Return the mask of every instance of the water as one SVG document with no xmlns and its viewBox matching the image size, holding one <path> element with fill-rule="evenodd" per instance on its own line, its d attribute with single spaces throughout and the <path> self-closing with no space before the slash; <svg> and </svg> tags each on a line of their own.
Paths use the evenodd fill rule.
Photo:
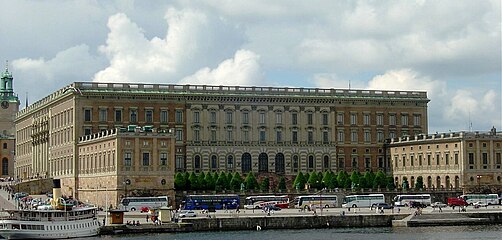
<svg viewBox="0 0 502 240">
<path fill-rule="evenodd" d="M 457 240 L 470 239 L 502 239 L 502 225 L 488 225 L 484 226 L 462 226 L 440 227 L 393 228 L 349 228 L 327 229 L 309 229 L 287 230 L 238 231 L 218 232 L 167 233 L 159 234 L 149 234 L 127 235 L 104 236 L 88 239 L 101 240 L 107 239 L 144 240 L 193 240 L 197 239 L 210 240 L 230 239 L 235 240 L 248 240 L 252 239 L 269 240 L 286 240 L 299 239 L 303 240 L 342 239 L 353 240 L 370 239 L 415 240 L 434 240 L 453 239 Z"/>
</svg>

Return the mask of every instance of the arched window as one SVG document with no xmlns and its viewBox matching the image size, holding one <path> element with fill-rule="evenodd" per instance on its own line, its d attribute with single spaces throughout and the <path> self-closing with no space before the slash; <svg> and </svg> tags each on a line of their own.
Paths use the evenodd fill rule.
<svg viewBox="0 0 502 240">
<path fill-rule="evenodd" d="M 242 173 L 247 173 L 251 171 L 252 170 L 251 161 L 251 155 L 249 153 L 245 153 L 242 155 L 241 162 L 241 169 Z"/>
<path fill-rule="evenodd" d="M 442 184 L 441 186 L 441 177 L 439 176 L 437 176 L 436 181 L 436 187 L 437 189 L 441 188 Z"/>
<path fill-rule="evenodd" d="M 313 155 L 309 155 L 308 158 L 308 171 L 313 171 L 315 166 L 314 156 Z"/>
<path fill-rule="evenodd" d="M 231 171 L 230 172 L 234 170 L 234 157 L 232 155 L 228 155 L 230 156 L 227 156 L 227 171 Z"/>
<path fill-rule="evenodd" d="M 285 168 L 284 155 L 281 153 L 277 153 L 275 157 L 275 172 L 279 174 L 284 174 L 285 172 Z"/>
<path fill-rule="evenodd" d="M 330 163 L 329 165 L 330 161 L 328 160 L 330 160 L 328 155 L 325 155 L 323 159 L 323 170 L 325 171 L 330 169 Z"/>
<path fill-rule="evenodd" d="M 194 170 L 195 172 L 199 172 L 201 167 L 201 159 L 200 155 L 196 155 L 194 158 Z"/>
<path fill-rule="evenodd" d="M 295 173 L 299 171 L 299 157 L 298 155 L 294 155 L 293 158 L 293 172 L 295 172 Z"/>
<path fill-rule="evenodd" d="M 211 155 L 210 162 L 211 160 L 210 165 L 211 172 L 212 170 L 213 172 L 218 170 L 218 157 L 215 155 Z"/>
<path fill-rule="evenodd" d="M 266 153 L 262 153 L 259 155 L 258 162 L 258 172 L 268 172 L 268 155 Z"/>
<path fill-rule="evenodd" d="M 8 160 L 7 158 L 3 158 L 2 161 L 2 175 L 8 175 L 8 169 L 9 165 Z"/>
</svg>

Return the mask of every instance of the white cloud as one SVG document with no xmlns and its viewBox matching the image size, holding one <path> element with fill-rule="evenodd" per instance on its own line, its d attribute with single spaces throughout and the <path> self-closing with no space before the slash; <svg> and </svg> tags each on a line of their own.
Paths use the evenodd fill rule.
<svg viewBox="0 0 502 240">
<path fill-rule="evenodd" d="M 219 64 L 217 68 L 211 70 L 210 68 L 204 68 L 196 72 L 194 75 L 184 78 L 180 83 L 184 84 L 228 85 L 236 86 L 263 85 L 263 73 L 261 72 L 258 55 L 248 50 L 238 50 L 232 59 L 228 59 Z"/>
<path fill-rule="evenodd" d="M 497 96 L 496 92 L 492 90 L 489 90 L 485 92 L 476 93 L 472 90 L 463 89 L 453 92 L 451 100 L 447 106 L 445 106 L 444 119 L 458 126 L 462 130 L 469 130 L 469 120 L 471 121 L 473 130 L 488 131 L 491 126 L 500 126 L 500 114 L 501 106 L 497 99 L 500 100 L 500 95 Z M 475 98 L 475 94 L 481 95 Z"/>
</svg>

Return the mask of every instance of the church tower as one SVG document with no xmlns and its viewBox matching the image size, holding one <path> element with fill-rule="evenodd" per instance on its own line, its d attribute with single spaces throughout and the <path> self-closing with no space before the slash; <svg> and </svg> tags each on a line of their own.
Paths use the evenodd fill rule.
<svg viewBox="0 0 502 240">
<path fill-rule="evenodd" d="M 13 78 L 11 74 L 8 69 L 8 64 L 6 64 L 5 71 L 1 74 L 0 89 L 0 135 L 7 136 L 13 136 L 15 133 L 15 126 L 14 122 L 16 114 L 19 110 L 20 103 L 18 97 L 14 92 L 13 85 Z"/>
</svg>

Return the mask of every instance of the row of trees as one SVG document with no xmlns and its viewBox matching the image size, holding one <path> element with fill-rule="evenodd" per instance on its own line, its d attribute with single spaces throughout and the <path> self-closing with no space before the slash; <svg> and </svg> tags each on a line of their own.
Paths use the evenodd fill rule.
<svg viewBox="0 0 502 240">
<path fill-rule="evenodd" d="M 286 191 L 288 188 L 286 180 L 283 176 L 279 177 L 278 182 L 271 184 L 271 179 L 265 177 L 258 180 L 253 172 L 248 173 L 244 178 L 237 172 L 233 173 L 227 173 L 223 172 L 219 173 L 206 173 L 202 172 L 198 174 L 185 172 L 175 174 L 175 189 L 183 191 L 192 190 L 214 190 L 218 191 L 225 190 L 234 191 L 251 190 L 274 191 L 279 190 Z M 360 172 L 354 171 L 350 174 L 344 171 L 336 173 L 329 171 L 319 172 L 305 173 L 299 172 L 289 188 L 298 190 L 309 189 L 334 189 L 338 188 L 349 189 L 371 188 L 376 189 L 387 189 L 391 190 L 395 188 L 392 176 L 388 176 L 382 170 L 376 173 L 370 172 L 366 172 L 362 175 Z"/>
</svg>

